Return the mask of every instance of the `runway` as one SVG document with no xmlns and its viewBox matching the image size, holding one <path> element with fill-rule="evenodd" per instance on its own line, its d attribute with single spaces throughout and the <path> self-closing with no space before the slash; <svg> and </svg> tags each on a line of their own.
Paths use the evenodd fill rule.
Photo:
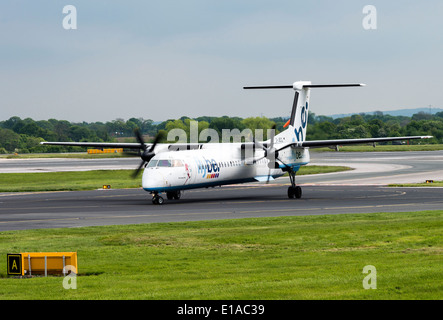
<svg viewBox="0 0 443 320">
<path fill-rule="evenodd" d="M 289 179 L 284 177 L 269 184 L 257 183 L 253 184 L 219 187 L 186 191 L 181 199 L 166 201 L 163 206 L 153 205 L 150 199 L 150 195 L 141 189 L 99 190 L 76 192 L 8 193 L 0 193 L 0 231 L 45 228 L 61 228 L 104 225 L 225 219 L 298 215 L 306 215 L 437 210 L 443 208 L 443 188 L 396 188 L 386 187 L 387 183 L 403 181 L 412 182 L 422 182 L 426 179 L 443 180 L 443 152 L 415 152 L 363 154 L 339 153 L 326 153 L 313 156 L 312 164 L 324 163 L 346 165 L 356 168 L 352 171 L 338 173 L 303 176 L 297 177 L 297 183 L 303 187 L 303 197 L 299 199 L 288 199 L 286 194 Z M 90 169 L 91 165 L 96 168 L 103 165 L 103 159 L 96 163 L 88 161 L 74 161 L 83 164 L 79 170 Z M 135 167 L 139 162 L 131 159 L 125 165 Z M 54 171 L 53 160 L 46 159 L 48 166 Z M 109 167 L 120 165 L 107 160 L 105 162 Z M 43 160 L 34 169 L 43 169 Z"/>
</svg>

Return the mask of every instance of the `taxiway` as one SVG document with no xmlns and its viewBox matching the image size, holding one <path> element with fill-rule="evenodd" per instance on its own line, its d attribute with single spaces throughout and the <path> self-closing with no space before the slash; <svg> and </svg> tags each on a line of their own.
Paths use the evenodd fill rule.
<svg viewBox="0 0 443 320">
<path fill-rule="evenodd" d="M 26 229 L 75 227 L 104 225 L 225 219 L 295 215 L 388 212 L 435 210 L 443 208 L 443 188 L 394 188 L 385 186 L 390 183 L 423 182 L 427 179 L 443 180 L 443 151 L 428 152 L 370 153 L 325 153 L 313 154 L 312 164 L 347 165 L 355 170 L 337 173 L 301 176 L 297 177 L 297 183 L 303 187 L 303 197 L 299 199 L 288 199 L 286 194 L 289 178 L 283 177 L 268 184 L 258 183 L 191 190 L 185 192 L 180 200 L 171 200 L 160 206 L 152 204 L 149 194 L 141 189 L 101 190 L 74 192 L 6 193 L 0 193 L 0 231 Z M 138 164 L 138 159 L 105 159 L 103 160 L 82 160 L 68 161 L 71 170 L 88 170 L 102 168 L 135 168 Z M 21 161 L 22 165 L 17 165 L 15 170 L 25 170 L 54 171 L 57 167 L 54 162 L 58 163 L 60 167 L 67 168 L 65 162 L 52 159 L 39 159 L 38 163 L 30 161 Z M 14 165 L 2 166 L 3 170 L 12 170 Z"/>
</svg>

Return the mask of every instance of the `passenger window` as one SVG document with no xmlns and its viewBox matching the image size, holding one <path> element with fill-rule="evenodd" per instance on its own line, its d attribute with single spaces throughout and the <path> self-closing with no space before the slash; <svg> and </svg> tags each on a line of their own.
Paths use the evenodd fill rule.
<svg viewBox="0 0 443 320">
<path fill-rule="evenodd" d="M 173 160 L 172 161 L 172 166 L 175 167 L 182 167 L 184 166 L 181 160 L 175 159 Z"/>
</svg>

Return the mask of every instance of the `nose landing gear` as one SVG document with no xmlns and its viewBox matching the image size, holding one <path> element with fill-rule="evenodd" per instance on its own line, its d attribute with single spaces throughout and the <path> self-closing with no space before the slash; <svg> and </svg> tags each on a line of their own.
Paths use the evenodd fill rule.
<svg viewBox="0 0 443 320">
<path fill-rule="evenodd" d="M 180 199 L 181 195 L 181 191 L 179 190 L 176 191 L 166 192 L 166 196 L 168 200 L 176 200 Z M 164 198 L 159 195 L 158 192 L 154 192 L 153 195 L 152 199 L 152 203 L 155 204 L 162 205 L 164 202 Z"/>
<path fill-rule="evenodd" d="M 155 204 L 162 205 L 164 203 L 164 199 L 156 192 L 155 194 L 154 192 L 152 199 L 152 203 Z"/>
</svg>

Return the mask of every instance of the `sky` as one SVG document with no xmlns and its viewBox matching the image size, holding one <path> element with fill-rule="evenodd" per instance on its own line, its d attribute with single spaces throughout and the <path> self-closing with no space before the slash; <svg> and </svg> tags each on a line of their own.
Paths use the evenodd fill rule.
<svg viewBox="0 0 443 320">
<path fill-rule="evenodd" d="M 210 0 L 164 1 L 17 0 L 0 2 L 0 121 L 16 116 L 38 120 L 56 119 L 74 122 L 103 122 L 134 117 L 160 121 L 187 116 L 285 117 L 290 115 L 294 90 L 242 90 L 246 85 L 286 85 L 302 79 L 316 84 L 335 83 L 366 83 L 364 88 L 311 89 L 311 111 L 318 115 L 380 111 L 425 107 L 443 108 L 443 4 L 442 0 L 414 1 L 319 1 Z M 65 29 L 67 24 L 72 26 L 72 11 L 62 12 L 67 4 L 76 8 L 76 29 Z M 376 8 L 376 26 L 363 11 L 366 4 Z M 365 28 L 363 21 L 370 22 L 372 29 Z"/>
</svg>

